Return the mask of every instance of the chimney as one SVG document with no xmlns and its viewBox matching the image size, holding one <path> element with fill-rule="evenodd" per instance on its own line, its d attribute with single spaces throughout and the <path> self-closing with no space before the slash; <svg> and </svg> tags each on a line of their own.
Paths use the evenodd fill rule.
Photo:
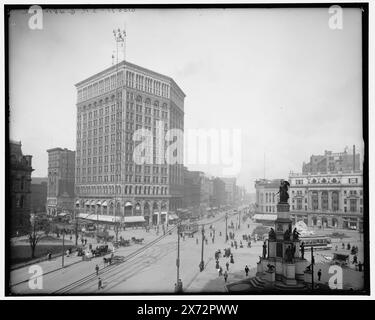
<svg viewBox="0 0 375 320">
<path fill-rule="evenodd" d="M 355 145 L 353 145 L 353 173 L 355 170 Z"/>
</svg>

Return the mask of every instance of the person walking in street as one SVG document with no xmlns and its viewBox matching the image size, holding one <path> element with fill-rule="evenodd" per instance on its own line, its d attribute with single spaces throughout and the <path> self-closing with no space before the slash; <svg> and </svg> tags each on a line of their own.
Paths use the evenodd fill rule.
<svg viewBox="0 0 375 320">
<path fill-rule="evenodd" d="M 227 260 L 226 265 L 226 270 L 229 271 L 229 262 Z"/>
<path fill-rule="evenodd" d="M 224 278 L 225 282 L 227 282 L 228 274 L 226 270 L 224 273 Z"/>
<path fill-rule="evenodd" d="M 102 289 L 103 288 L 102 284 L 102 280 L 99 276 L 98 281 L 98 290 Z"/>
<path fill-rule="evenodd" d="M 98 275 L 99 271 L 99 267 L 97 263 L 95 267 L 96 275 Z"/>
<path fill-rule="evenodd" d="M 321 278 L 322 272 L 320 268 L 317 274 L 318 276 L 318 281 L 321 281 Z"/>
<path fill-rule="evenodd" d="M 245 272 L 247 278 L 249 270 L 249 269 L 247 265 L 245 267 Z"/>
<path fill-rule="evenodd" d="M 219 272 L 219 276 L 222 276 L 223 274 L 223 269 L 220 265 Z"/>
</svg>

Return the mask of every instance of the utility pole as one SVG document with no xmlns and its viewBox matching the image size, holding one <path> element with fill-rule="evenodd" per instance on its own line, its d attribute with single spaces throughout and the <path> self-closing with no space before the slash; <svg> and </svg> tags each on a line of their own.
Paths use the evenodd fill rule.
<svg viewBox="0 0 375 320">
<path fill-rule="evenodd" d="M 311 263 L 312 279 L 311 277 L 312 290 L 314 290 L 314 260 L 313 251 L 313 247 L 311 247 Z"/>
<path fill-rule="evenodd" d="M 225 238 L 225 242 L 229 241 L 228 240 L 227 224 L 228 216 L 227 211 L 225 215 L 226 225 Z"/>
<path fill-rule="evenodd" d="M 239 223 L 238 227 L 240 230 L 241 222 L 241 210 L 239 210 Z"/>
<path fill-rule="evenodd" d="M 179 271 L 180 263 L 180 238 L 181 226 L 181 222 L 178 222 L 177 229 L 177 239 L 178 237 L 177 244 L 177 260 L 176 258 L 177 276 L 175 292 L 182 292 L 182 283 L 180 280 L 180 275 Z"/>
<path fill-rule="evenodd" d="M 204 262 L 203 258 L 204 252 L 204 244 L 205 236 L 204 225 L 202 225 L 202 243 L 201 254 L 200 271 L 202 272 L 204 269 Z"/>
<path fill-rule="evenodd" d="M 62 268 L 64 268 L 64 262 L 65 246 L 65 229 L 62 230 L 63 235 L 62 250 Z"/>
</svg>

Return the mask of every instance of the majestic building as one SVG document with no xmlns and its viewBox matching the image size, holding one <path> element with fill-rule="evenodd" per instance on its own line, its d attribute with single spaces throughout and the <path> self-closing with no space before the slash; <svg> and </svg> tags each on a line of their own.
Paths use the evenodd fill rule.
<svg viewBox="0 0 375 320">
<path fill-rule="evenodd" d="M 116 216 L 143 216 L 147 222 L 156 224 L 167 222 L 169 210 L 174 210 L 182 206 L 184 176 L 182 160 L 175 163 L 165 160 L 164 155 L 170 144 L 176 141 L 175 136 L 173 142 L 164 135 L 172 129 L 177 129 L 183 133 L 184 123 L 184 93 L 172 78 L 130 63 L 123 61 L 76 84 L 77 92 L 76 179 L 76 207 L 79 212 L 93 213 Z M 141 159 L 137 157 L 136 153 L 143 137 L 139 137 L 140 128 L 149 138 L 142 142 L 145 147 L 141 153 Z M 183 159 L 182 148 L 173 151 L 173 157 Z M 182 137 L 178 137 L 180 146 L 183 146 Z"/>
<path fill-rule="evenodd" d="M 345 148 L 344 152 L 336 153 L 331 152 L 333 151 L 325 151 L 323 155 L 311 155 L 309 163 L 303 163 L 302 169 L 302 173 L 305 174 L 312 173 L 310 174 L 344 171 L 353 170 L 358 171 L 361 167 L 360 158 L 360 154 L 355 152 L 355 146 L 353 146 L 353 152 L 351 155 Z"/>
<path fill-rule="evenodd" d="M 31 209 L 33 213 L 45 213 L 46 211 L 47 196 L 48 182 L 48 178 L 45 178 L 33 177 L 31 183 Z"/>
<path fill-rule="evenodd" d="M 278 195 L 280 184 L 281 179 L 275 179 L 271 180 L 265 179 L 260 179 L 255 181 L 256 197 L 255 209 L 255 213 L 259 214 L 268 213 L 276 213 L 277 211 Z"/>
<path fill-rule="evenodd" d="M 226 197 L 225 184 L 223 180 L 219 178 L 215 178 L 214 180 L 213 178 L 213 193 L 211 201 L 213 207 L 218 207 L 222 206 L 226 204 Z"/>
<path fill-rule="evenodd" d="M 353 170 L 328 173 L 306 174 L 290 173 L 289 178 L 290 186 L 290 197 L 289 202 L 291 206 L 291 218 L 296 222 L 300 220 L 304 221 L 309 226 L 316 226 L 338 228 L 362 229 L 363 219 L 363 176 L 361 171 L 355 171 Z"/>
<path fill-rule="evenodd" d="M 47 214 L 55 216 L 61 212 L 74 212 L 74 202 L 75 196 L 74 191 L 75 169 L 75 152 L 64 148 L 54 148 L 48 150 L 48 174 L 47 197 Z"/>
<path fill-rule="evenodd" d="M 184 168 L 184 191 L 183 204 L 184 208 L 188 208 L 192 209 L 194 215 L 204 214 L 210 206 L 211 193 L 212 189 L 212 185 L 210 180 L 203 172 L 199 171 L 190 171 Z"/>
<path fill-rule="evenodd" d="M 13 235 L 22 234 L 28 231 L 31 210 L 30 189 L 31 175 L 33 170 L 32 167 L 32 155 L 23 155 L 21 142 L 10 141 L 10 183 L 9 187 L 10 203 L 10 212 L 11 234 Z"/>
<path fill-rule="evenodd" d="M 227 204 L 231 205 L 235 204 L 236 200 L 237 200 L 236 183 L 236 178 L 221 178 L 221 180 L 225 183 L 226 199 Z"/>
</svg>

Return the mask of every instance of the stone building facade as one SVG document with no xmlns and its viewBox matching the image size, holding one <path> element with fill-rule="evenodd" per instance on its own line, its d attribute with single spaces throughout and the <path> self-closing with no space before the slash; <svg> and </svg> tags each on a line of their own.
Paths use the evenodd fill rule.
<svg viewBox="0 0 375 320">
<path fill-rule="evenodd" d="M 289 175 L 290 189 L 290 197 L 289 202 L 291 206 L 291 217 L 295 222 L 301 220 L 305 222 L 308 226 L 335 227 L 340 228 L 361 229 L 363 222 L 363 175 L 361 171 L 350 171 L 344 172 L 340 172 L 309 174 L 302 174 L 292 173 Z"/>
<path fill-rule="evenodd" d="M 76 186 L 76 210 L 80 212 L 99 213 L 103 215 L 122 216 L 142 216 L 150 224 L 166 223 L 169 211 L 182 207 L 184 177 L 182 160 L 184 117 L 184 93 L 172 78 L 163 75 L 128 62 L 123 61 L 76 84 L 77 93 Z M 166 161 L 165 154 L 171 144 L 176 141 L 172 139 L 179 139 L 179 150 L 174 150 L 170 157 L 178 158 L 177 163 Z M 143 144 L 144 148 L 137 159 L 136 152 L 142 141 L 140 128 L 147 137 Z M 180 137 L 166 136 L 171 129 L 179 133 Z"/>
<path fill-rule="evenodd" d="M 11 235 L 20 235 L 26 233 L 28 230 L 30 222 L 31 206 L 31 175 L 33 170 L 32 167 L 32 155 L 23 155 L 21 142 L 10 141 L 10 164 L 9 179 L 10 211 L 7 213 L 10 215 Z"/>
<path fill-rule="evenodd" d="M 47 196 L 47 215 L 55 216 L 62 212 L 67 212 L 74 213 L 74 205 L 75 195 L 74 191 L 75 175 L 75 151 L 69 150 L 65 148 L 53 148 L 48 150 L 48 173 Z"/>
<path fill-rule="evenodd" d="M 272 213 L 276 213 L 277 211 L 278 195 L 280 183 L 281 179 L 274 179 L 270 180 L 266 179 L 260 179 L 255 181 L 256 196 L 255 209 L 255 213 L 257 214 Z"/>
</svg>

